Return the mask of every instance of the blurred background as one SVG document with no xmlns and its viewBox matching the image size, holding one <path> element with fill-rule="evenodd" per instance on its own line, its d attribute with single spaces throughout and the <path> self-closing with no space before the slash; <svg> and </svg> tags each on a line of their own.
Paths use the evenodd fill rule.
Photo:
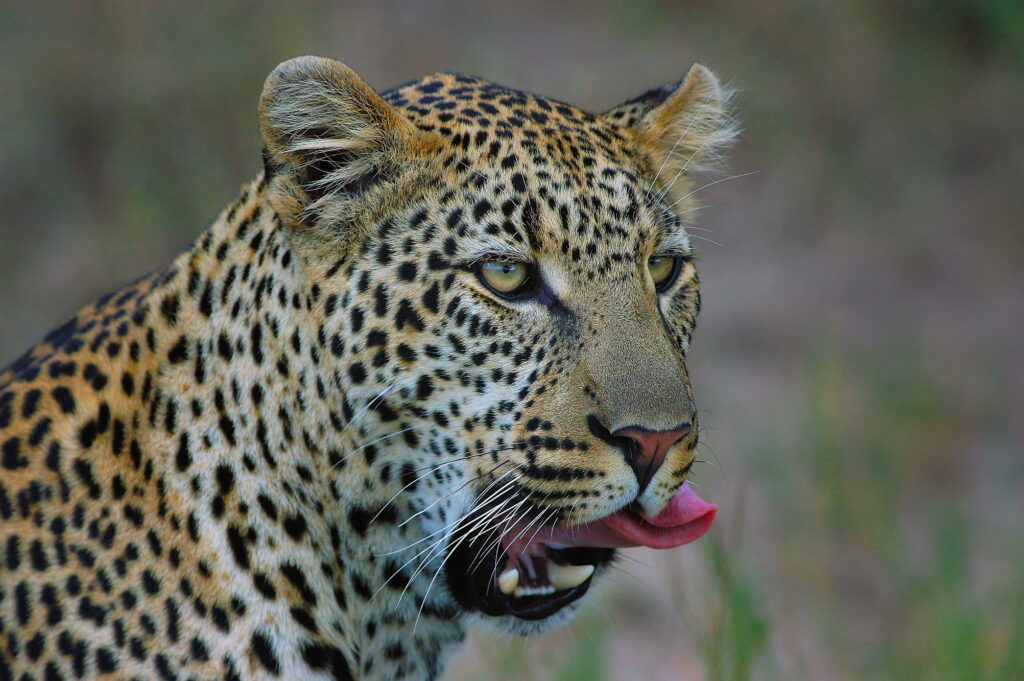
<svg viewBox="0 0 1024 681">
<path fill-rule="evenodd" d="M 264 78 L 279 61 L 308 52 L 342 59 L 380 90 L 439 69 L 468 72 L 598 111 L 680 76 L 699 59 L 738 89 L 737 108 L 745 130 L 728 173 L 757 173 L 703 189 L 706 209 L 696 221 L 705 306 L 690 362 L 705 430 L 696 480 L 703 496 L 721 504 L 720 521 L 707 539 L 673 553 L 631 551 L 599 604 L 564 631 L 526 642 L 476 633 L 449 670 L 449 680 L 509 680 L 1024 679 L 1024 155 L 1024 10 L 1019 0 L 804 1 L 461 3 L 434 0 L 404 3 L 3 3 L 0 21 L 0 365 L 5 365 L 62 319 L 101 293 L 165 263 L 192 240 L 261 166 L 254 108 Z"/>
</svg>

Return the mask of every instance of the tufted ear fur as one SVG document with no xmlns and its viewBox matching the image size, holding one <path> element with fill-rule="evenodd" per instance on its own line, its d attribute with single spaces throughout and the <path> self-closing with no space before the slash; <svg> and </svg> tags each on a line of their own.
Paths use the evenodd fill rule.
<svg viewBox="0 0 1024 681">
<path fill-rule="evenodd" d="M 657 181 L 663 190 L 670 191 L 673 184 L 693 174 L 712 170 L 722 162 L 724 152 L 736 138 L 738 130 L 728 111 L 728 95 L 712 72 L 700 64 L 694 64 L 681 82 L 651 90 L 608 111 L 601 116 L 609 122 L 629 130 L 650 158 L 653 172 L 657 172 Z"/>
<path fill-rule="evenodd" d="M 265 146 L 264 161 L 271 202 L 286 223 L 305 226 L 334 226 L 353 218 L 369 205 L 385 203 L 412 157 L 426 150 L 429 140 L 385 101 L 349 67 L 335 60 L 306 56 L 282 62 L 267 78 L 259 104 L 260 127 Z"/>
</svg>

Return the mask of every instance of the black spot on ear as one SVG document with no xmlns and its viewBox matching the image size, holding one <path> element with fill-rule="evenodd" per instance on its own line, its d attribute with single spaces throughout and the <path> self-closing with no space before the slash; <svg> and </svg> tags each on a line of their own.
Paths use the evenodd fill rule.
<svg viewBox="0 0 1024 681">
<path fill-rule="evenodd" d="M 659 87 L 653 88 L 621 104 L 617 109 L 621 109 L 633 105 L 638 105 L 641 115 L 654 108 L 665 101 L 670 94 L 678 87 L 678 83 Z"/>
<path fill-rule="evenodd" d="M 264 172 L 264 180 L 268 180 L 272 178 L 280 172 L 282 167 L 280 164 L 276 163 L 266 147 L 263 147 L 262 152 L 262 156 Z"/>
<path fill-rule="evenodd" d="M 316 154 L 315 160 L 301 167 L 299 171 L 299 182 L 311 202 L 318 201 L 330 192 L 337 192 L 354 195 L 362 193 L 375 184 L 389 180 L 393 174 L 393 167 L 377 167 L 367 172 L 348 178 L 343 182 L 332 181 L 330 177 L 358 159 L 359 155 L 351 151 L 339 150 L 337 151 L 321 151 Z M 325 139 L 333 135 L 330 131 L 313 129 L 308 132 L 308 136 L 312 138 L 320 137 Z"/>
</svg>

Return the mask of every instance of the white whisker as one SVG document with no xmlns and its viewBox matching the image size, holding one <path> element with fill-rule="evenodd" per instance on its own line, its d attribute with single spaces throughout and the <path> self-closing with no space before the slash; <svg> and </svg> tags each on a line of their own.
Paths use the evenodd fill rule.
<svg viewBox="0 0 1024 681">
<path fill-rule="evenodd" d="M 332 466 L 333 469 L 357 453 L 379 442 L 404 433 L 413 430 L 413 427 L 407 427 L 400 430 L 377 438 L 368 443 L 364 444 L 340 458 Z"/>
<path fill-rule="evenodd" d="M 757 174 L 761 171 L 753 171 L 745 173 L 731 176 L 718 179 L 708 183 L 689 192 L 672 203 L 669 207 L 670 209 L 677 204 L 700 191 L 720 183 Z"/>
</svg>

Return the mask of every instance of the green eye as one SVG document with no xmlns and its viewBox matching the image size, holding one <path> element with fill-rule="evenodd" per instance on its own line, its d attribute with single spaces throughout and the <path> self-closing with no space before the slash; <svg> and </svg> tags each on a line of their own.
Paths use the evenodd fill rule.
<svg viewBox="0 0 1024 681">
<path fill-rule="evenodd" d="M 655 287 L 660 291 L 664 290 L 671 284 L 677 269 L 678 259 L 673 257 L 658 256 L 649 258 L 648 263 L 648 270 Z"/>
<path fill-rule="evenodd" d="M 487 261 L 478 265 L 477 272 L 480 279 L 493 291 L 504 296 L 513 296 L 525 290 L 531 282 L 529 266 L 523 263 L 500 261 Z"/>
</svg>

